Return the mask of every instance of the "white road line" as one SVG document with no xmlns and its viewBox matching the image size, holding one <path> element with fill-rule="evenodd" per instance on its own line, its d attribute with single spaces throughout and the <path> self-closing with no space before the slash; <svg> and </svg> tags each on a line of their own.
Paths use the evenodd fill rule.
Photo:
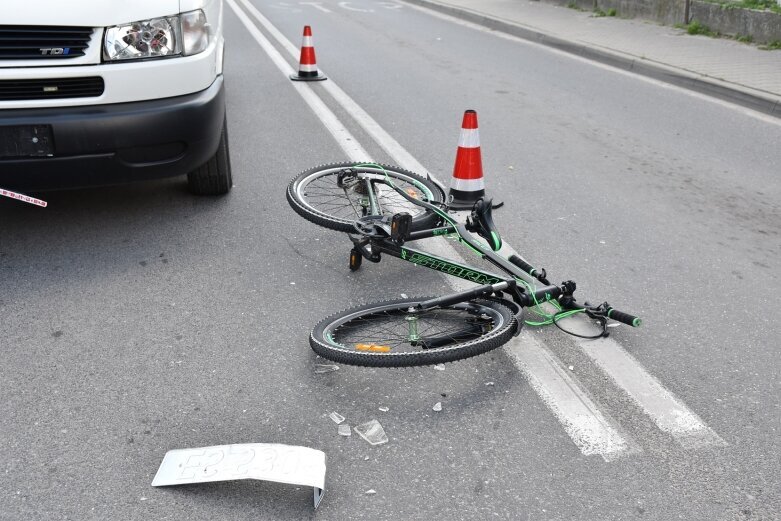
<svg viewBox="0 0 781 521">
<path fill-rule="evenodd" d="M 661 88 L 677 91 L 682 94 L 715 104 L 741 113 L 745 115 L 777 126 L 781 126 L 779 118 L 772 116 L 723 100 L 669 83 L 628 71 L 574 54 L 497 30 L 493 29 L 440 12 L 416 4 L 406 3 L 408 7 L 425 13 L 434 17 L 504 39 L 541 49 L 574 60 L 655 85 Z"/>
<path fill-rule="evenodd" d="M 309 5 L 325 13 L 331 13 L 332 11 L 322 6 L 322 2 L 299 2 L 300 5 Z"/>
<path fill-rule="evenodd" d="M 639 452 L 640 448 L 630 437 L 620 433 L 616 423 L 610 418 L 602 414 L 594 403 L 581 389 L 573 377 L 568 374 L 558 359 L 546 349 L 529 333 L 523 332 L 523 342 L 512 342 L 507 350 L 516 365 L 526 377 L 535 390 L 561 423 L 571 438 L 584 455 L 600 454 L 606 462 L 627 454 Z"/>
<path fill-rule="evenodd" d="M 578 342 L 589 357 L 650 416 L 660 430 L 673 436 L 683 447 L 693 449 L 709 446 L 726 446 L 727 444 L 694 413 L 679 400 L 654 377 L 643 368 L 640 363 L 611 338 L 603 338 L 598 340 Z"/>
<path fill-rule="evenodd" d="M 611 337 L 590 340 L 575 337 L 577 343 L 581 348 L 612 381 L 620 388 L 650 417 L 660 430 L 669 434 L 682 446 L 689 449 L 696 449 L 711 446 L 727 446 L 726 442 L 711 429 L 692 411 L 657 379 L 653 376 L 629 353 Z M 581 314 L 566 318 L 561 323 L 567 330 L 585 335 L 594 335 L 597 331 L 592 321 Z M 542 308 L 551 313 L 557 311 L 547 303 Z"/>
<path fill-rule="evenodd" d="M 347 156 L 354 161 L 364 161 L 369 159 L 369 155 L 336 116 L 314 92 L 309 85 L 304 82 L 291 82 L 292 85 L 327 128 Z M 227 0 L 228 4 L 237 15 L 242 23 L 263 49 L 282 73 L 287 77 L 295 71 L 252 22 L 239 8 L 232 0 Z"/>
<path fill-rule="evenodd" d="M 340 104 L 378 145 L 403 168 L 422 175 L 428 172 L 408 151 L 389 134 L 361 107 L 336 84 L 331 78 L 320 85 Z M 294 59 L 298 59 L 299 51 L 274 25 L 247 0 L 238 0 L 244 7 Z"/>
</svg>

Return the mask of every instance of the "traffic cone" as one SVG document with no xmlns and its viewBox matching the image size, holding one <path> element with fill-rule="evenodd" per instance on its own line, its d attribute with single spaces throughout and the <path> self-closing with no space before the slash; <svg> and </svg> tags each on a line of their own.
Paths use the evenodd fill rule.
<svg viewBox="0 0 781 521">
<path fill-rule="evenodd" d="M 317 68 L 316 62 L 315 51 L 312 41 L 312 36 L 311 27 L 307 25 L 303 31 L 303 39 L 301 49 L 298 73 L 290 75 L 290 79 L 297 81 L 315 81 L 326 80 L 325 76 L 320 74 Z"/>
<path fill-rule="evenodd" d="M 454 169 L 449 191 L 448 204 L 451 209 L 460 210 L 471 209 L 476 201 L 485 195 L 485 188 L 483 176 L 479 136 L 478 130 L 477 115 L 474 110 L 466 110 L 464 114 Z"/>
</svg>

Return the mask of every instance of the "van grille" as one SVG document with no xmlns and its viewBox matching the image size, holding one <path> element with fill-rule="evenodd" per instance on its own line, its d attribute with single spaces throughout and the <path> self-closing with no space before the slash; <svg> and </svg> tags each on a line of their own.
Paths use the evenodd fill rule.
<svg viewBox="0 0 781 521">
<path fill-rule="evenodd" d="M 88 27 L 42 26 L 24 26 L 0 25 L 0 60 L 29 59 L 65 59 L 83 56 L 88 46 L 93 29 Z"/>
<path fill-rule="evenodd" d="M 28 80 L 0 80 L 0 101 L 52 99 L 69 98 L 96 97 L 102 95 L 104 91 L 104 80 L 100 77 L 81 77 L 77 78 L 40 79 Z"/>
</svg>

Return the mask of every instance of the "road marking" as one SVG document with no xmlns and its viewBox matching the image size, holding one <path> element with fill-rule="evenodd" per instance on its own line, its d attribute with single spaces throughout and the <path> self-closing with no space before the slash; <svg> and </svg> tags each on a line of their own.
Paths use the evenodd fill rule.
<svg viewBox="0 0 781 521">
<path fill-rule="evenodd" d="M 315 8 L 316 9 L 326 13 L 331 13 L 332 11 L 324 7 L 323 7 L 321 2 L 299 2 L 300 5 L 309 5 Z"/>
<path fill-rule="evenodd" d="M 597 409 L 566 371 L 556 371 L 556 357 L 546 348 L 535 342 L 535 350 L 528 360 L 522 357 L 526 366 L 518 365 L 538 393 L 544 393 L 544 401 L 562 423 L 570 436 L 584 454 L 599 454 L 607 460 L 615 459 L 618 455 L 642 451 L 637 444 L 621 435 Z M 601 363 L 592 356 L 596 363 L 653 418 L 669 418 L 676 413 L 680 420 L 679 431 L 668 430 L 682 445 L 697 448 L 705 445 L 724 444 L 722 440 L 646 371 L 619 345 L 611 339 L 613 352 L 623 356 L 624 364 Z M 330 78 L 324 87 L 332 96 L 379 145 L 404 168 L 420 173 L 428 171 Z M 298 49 L 247 0 L 238 0 L 291 55 L 295 59 Z M 463 258 L 445 239 L 430 242 L 431 253 L 463 263 Z M 531 342 L 522 345 L 520 337 L 511 340 L 505 347 L 515 361 L 520 359 L 515 355 L 524 351 Z M 271 45 L 233 1 L 227 1 L 252 33 L 258 33 L 266 44 Z M 643 380 L 643 374 L 646 382 L 653 381 L 656 385 L 646 385 L 652 400 L 642 400 L 642 388 L 628 385 L 633 378 Z M 447 281 L 456 291 L 474 286 L 464 280 L 448 277 Z M 347 155 L 354 160 L 364 160 L 369 157 L 361 148 L 363 156 Z M 585 397 L 580 408 L 572 404 L 581 396 Z M 508 255 L 516 252 L 507 245 L 501 250 Z M 662 430 L 671 428 L 671 423 L 657 423 Z M 338 127 L 344 128 L 333 113 L 326 109 L 336 120 Z M 571 418 L 573 414 L 580 419 L 574 423 Z M 282 60 L 278 52 L 272 47 L 273 52 Z M 682 435 L 684 425 L 689 427 Z M 286 75 L 286 68 L 280 67 Z M 651 410 L 646 407 L 653 403 Z"/>
<path fill-rule="evenodd" d="M 679 400 L 654 377 L 644 369 L 640 363 L 610 337 L 589 341 L 579 340 L 579 345 L 590 358 L 649 415 L 660 430 L 669 434 L 685 448 L 694 449 L 710 446 L 724 446 L 728 445 L 692 411 Z"/>
<path fill-rule="evenodd" d="M 691 90 L 635 73 L 627 71 L 542 44 L 474 23 L 412 3 L 406 3 L 411 8 L 423 12 L 431 16 L 507 40 L 522 44 L 536 47 L 561 56 L 597 67 L 658 86 L 658 87 L 671 90 L 739 112 L 745 115 L 781 127 L 781 119 L 727 101 L 716 98 Z"/>
<path fill-rule="evenodd" d="M 541 346 L 535 337 L 524 331 L 521 342 L 511 342 L 507 350 L 514 363 L 525 376 L 537 393 L 557 418 L 573 441 L 584 455 L 599 454 L 606 461 L 612 461 L 624 455 L 641 451 L 638 445 L 627 436 L 620 433 L 616 423 L 610 418 L 602 414 L 594 403 L 582 390 L 574 378 L 567 373 L 558 359 L 548 350 Z"/>
<path fill-rule="evenodd" d="M 284 2 L 280 2 L 279 4 L 273 4 L 269 6 L 269 7 L 277 9 L 288 10 L 293 13 L 301 13 L 302 9 L 294 7 L 289 4 Z"/>
<path fill-rule="evenodd" d="M 369 13 L 373 13 L 374 11 L 370 9 L 368 10 L 349 6 L 350 2 L 344 1 L 342 1 L 338 3 L 339 6 L 347 10 L 359 12 Z"/>
<path fill-rule="evenodd" d="M 615 385 L 623 390 L 652 420 L 660 430 L 672 436 L 679 444 L 688 449 L 695 449 L 711 446 L 724 446 L 729 445 L 656 378 L 649 373 L 637 360 L 612 338 L 586 339 L 574 337 L 579 346 L 612 381 Z M 580 314 L 566 318 L 561 323 L 568 331 L 588 336 L 598 332 L 591 320 Z M 548 312 L 552 313 L 556 311 L 550 304 L 543 304 L 543 308 Z"/>
<path fill-rule="evenodd" d="M 303 82 L 290 82 L 325 126 L 348 157 L 355 161 L 368 161 L 369 155 L 361 145 L 335 115 L 316 94 L 309 85 Z M 228 4 L 233 10 L 250 33 L 269 56 L 280 71 L 287 77 L 295 72 L 292 67 L 244 13 L 239 8 L 233 0 L 227 0 Z"/>
<path fill-rule="evenodd" d="M 361 107 L 331 79 L 330 79 L 320 85 L 340 104 L 372 139 L 391 157 L 403 168 L 421 174 L 429 172 L 404 147 L 389 134 Z M 294 59 L 298 58 L 299 51 L 268 19 L 246 0 L 238 0 L 245 8 L 272 36 Z"/>
</svg>

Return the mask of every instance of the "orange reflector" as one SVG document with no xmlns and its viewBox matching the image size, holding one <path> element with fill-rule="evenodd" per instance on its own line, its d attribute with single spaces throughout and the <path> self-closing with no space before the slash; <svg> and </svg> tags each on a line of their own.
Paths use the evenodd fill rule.
<svg viewBox="0 0 781 521">
<path fill-rule="evenodd" d="M 391 350 L 390 346 L 385 346 L 370 344 L 359 343 L 355 345 L 356 350 L 360 351 L 381 352 L 390 352 Z"/>
<path fill-rule="evenodd" d="M 413 188 L 407 188 L 407 190 L 406 191 L 409 196 L 416 199 L 418 198 L 418 192 Z"/>
</svg>

